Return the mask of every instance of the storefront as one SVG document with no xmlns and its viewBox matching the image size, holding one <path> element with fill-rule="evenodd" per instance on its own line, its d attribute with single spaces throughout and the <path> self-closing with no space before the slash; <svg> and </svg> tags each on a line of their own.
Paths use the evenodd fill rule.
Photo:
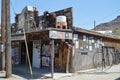
<svg viewBox="0 0 120 80">
<path fill-rule="evenodd" d="M 65 72 L 67 65 L 66 67 L 67 63 L 67 58 L 69 47 L 69 46 L 73 45 L 70 43 L 72 40 L 72 31 L 70 30 L 61 30 L 53 28 L 54 29 L 49 29 L 42 31 L 35 32 L 31 33 L 27 33 L 26 36 L 28 48 L 30 60 L 32 67 L 41 68 L 51 68 L 51 54 L 53 54 L 51 50 L 52 50 L 51 41 L 52 40 L 54 40 L 54 68 L 57 69 L 64 70 Z M 16 64 L 28 65 L 28 61 L 26 51 L 26 47 L 25 42 L 23 36 L 24 38 L 24 35 L 18 36 L 20 37 L 14 35 L 12 38 L 12 44 L 14 44 L 14 46 L 17 46 L 17 53 L 16 51 L 17 55 L 15 56 L 19 57 L 16 59 L 18 59 L 18 63 Z"/>
</svg>

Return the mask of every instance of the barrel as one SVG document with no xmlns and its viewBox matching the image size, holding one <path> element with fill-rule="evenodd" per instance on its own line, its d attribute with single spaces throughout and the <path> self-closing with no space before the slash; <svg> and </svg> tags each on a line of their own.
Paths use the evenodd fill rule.
<svg viewBox="0 0 120 80">
<path fill-rule="evenodd" d="M 62 16 L 61 14 L 61 16 L 57 16 L 56 18 L 56 22 L 66 22 L 66 16 Z"/>
</svg>

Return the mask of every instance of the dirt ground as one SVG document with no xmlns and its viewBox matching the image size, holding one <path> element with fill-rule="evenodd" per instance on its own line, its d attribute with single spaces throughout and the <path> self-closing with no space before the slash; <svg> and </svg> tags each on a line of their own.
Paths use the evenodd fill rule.
<svg viewBox="0 0 120 80">
<path fill-rule="evenodd" d="M 54 80 L 120 80 L 120 63 L 119 65 L 115 65 L 113 66 L 108 70 L 104 72 L 102 72 L 98 70 L 94 70 L 82 71 L 81 73 L 81 71 L 74 73 L 70 74 L 72 75 L 67 75 L 63 77 L 58 78 L 54 78 Z M 2 72 L 1 70 L 0 75 L 0 80 L 29 80 L 27 79 L 26 79 L 17 75 L 13 74 L 12 77 L 7 79 L 6 77 L 5 79 L 5 72 Z M 33 80 L 53 80 L 51 78 L 47 78 L 45 79 L 30 79 Z M 57 76 L 56 74 L 55 76 Z"/>
</svg>

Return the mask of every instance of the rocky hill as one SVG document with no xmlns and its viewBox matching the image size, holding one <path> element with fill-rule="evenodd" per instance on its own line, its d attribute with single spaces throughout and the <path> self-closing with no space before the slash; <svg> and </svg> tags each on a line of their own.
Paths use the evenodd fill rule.
<svg viewBox="0 0 120 80">
<path fill-rule="evenodd" d="M 116 16 L 118 17 L 113 20 L 109 22 L 103 23 L 100 24 L 95 27 L 94 30 L 99 31 L 104 30 L 102 31 L 108 30 L 112 30 L 115 35 L 120 35 L 120 16 Z"/>
</svg>

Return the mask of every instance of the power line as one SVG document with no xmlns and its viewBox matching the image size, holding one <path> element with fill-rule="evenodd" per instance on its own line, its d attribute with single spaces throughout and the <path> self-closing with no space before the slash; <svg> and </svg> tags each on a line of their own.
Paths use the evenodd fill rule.
<svg viewBox="0 0 120 80">
<path fill-rule="evenodd" d="M 120 10 L 120 9 L 117 9 L 117 10 L 110 14 L 96 21 L 98 22 L 102 21 L 107 18 L 111 16 L 117 12 L 119 12 Z"/>
<path fill-rule="evenodd" d="M 39 1 L 41 0 L 36 0 L 35 3 L 35 7 L 39 7 L 39 9 L 43 10 L 44 11 L 48 11 L 46 9 L 41 6 L 41 7 L 38 6 L 38 3 L 42 3 Z M 40 5 L 41 4 L 39 4 L 39 5 Z"/>
<path fill-rule="evenodd" d="M 12 0 L 10 0 L 10 3 L 13 11 L 16 16 L 16 12 L 14 7 L 12 3 Z"/>
<path fill-rule="evenodd" d="M 120 11 L 120 9 L 118 9 L 116 10 L 110 14 L 100 19 L 96 20 L 97 23 L 102 21 L 107 18 Z M 82 24 L 82 26 L 89 25 L 93 24 L 93 21 L 90 21 L 92 22 Z"/>
</svg>

